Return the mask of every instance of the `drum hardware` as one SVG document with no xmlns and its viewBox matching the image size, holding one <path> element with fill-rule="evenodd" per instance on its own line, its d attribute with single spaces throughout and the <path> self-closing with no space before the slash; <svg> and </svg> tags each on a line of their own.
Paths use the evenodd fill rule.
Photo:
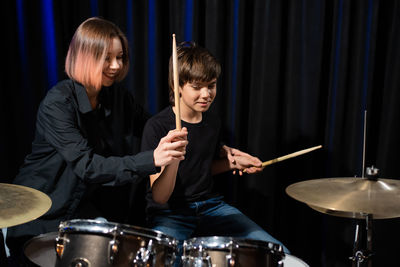
<svg viewBox="0 0 400 267">
<path fill-rule="evenodd" d="M 359 267 L 360 263 L 367 262 L 369 266 L 372 266 L 372 262 L 369 259 L 373 256 L 372 247 L 372 234 L 373 228 L 372 230 L 373 214 L 366 214 L 366 221 L 367 243 L 367 250 L 359 249 L 359 224 L 356 225 L 355 236 L 355 241 L 353 247 L 353 255 L 349 259 L 353 261 L 353 266 L 357 265 Z M 373 166 L 366 168 L 367 178 L 372 181 L 377 181 L 378 174 L 379 170 Z"/>
<path fill-rule="evenodd" d="M 202 245 L 199 245 L 198 250 L 198 255 L 196 256 L 188 255 L 187 257 L 184 252 L 184 255 L 180 258 L 182 258 L 183 266 L 185 267 L 189 267 L 193 266 L 198 267 L 203 267 L 213 266 L 211 261 L 211 257 L 209 256 L 207 252 L 203 247 Z"/>
<path fill-rule="evenodd" d="M 75 259 L 72 261 L 70 266 L 73 267 L 90 267 L 90 264 L 87 259 L 83 258 L 77 258 L 79 259 Z"/>
<path fill-rule="evenodd" d="M 56 253 L 58 257 L 62 257 L 63 255 L 64 249 L 67 242 L 68 244 L 69 240 L 70 239 L 61 236 L 57 236 L 55 240 L 55 246 Z"/>
<path fill-rule="evenodd" d="M 227 256 L 226 254 L 226 266 L 230 267 L 234 267 L 235 265 L 235 256 L 232 250 L 233 250 L 233 245 L 234 247 L 233 241 L 232 239 L 229 243 L 229 246 L 230 252 Z"/>
<path fill-rule="evenodd" d="M 153 250 L 153 242 L 154 241 L 150 240 L 146 249 L 145 244 L 145 243 L 143 240 L 141 243 L 140 248 L 137 252 L 136 256 L 133 262 L 135 267 L 141 267 L 150 266 L 154 266 L 155 264 L 154 259 L 155 261 L 154 254 L 155 254 Z"/>
<path fill-rule="evenodd" d="M 44 193 L 38 190 L 28 187 L 20 185 L 0 183 L 0 228 L 5 228 L 25 223 L 36 219 L 47 212 L 50 208 L 52 204 L 51 199 Z"/>
<path fill-rule="evenodd" d="M 115 226 L 111 231 L 111 232 L 113 235 L 113 239 L 109 241 L 108 248 L 109 246 L 108 253 L 108 262 L 111 264 L 113 264 L 115 258 L 119 250 L 119 242 L 116 238 L 117 234 L 117 226 Z"/>
</svg>

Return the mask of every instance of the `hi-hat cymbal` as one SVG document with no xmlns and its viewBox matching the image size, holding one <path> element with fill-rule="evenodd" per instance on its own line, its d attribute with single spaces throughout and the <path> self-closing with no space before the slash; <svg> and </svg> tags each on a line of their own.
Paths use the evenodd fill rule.
<svg viewBox="0 0 400 267">
<path fill-rule="evenodd" d="M 366 178 L 344 177 L 342 178 L 327 178 L 303 181 L 291 185 L 286 188 L 287 194 L 297 200 L 305 203 L 315 210 L 331 215 L 354 218 L 364 219 L 368 215 L 372 215 L 372 219 L 380 219 L 400 217 L 400 180 L 384 179 L 370 180 Z"/>
<path fill-rule="evenodd" d="M 24 186 L 11 184 L 0 183 L 0 228 L 3 228 L 17 225 L 31 221 L 39 217 L 48 211 L 52 203 L 50 198 L 45 194 L 35 189 Z"/>
</svg>

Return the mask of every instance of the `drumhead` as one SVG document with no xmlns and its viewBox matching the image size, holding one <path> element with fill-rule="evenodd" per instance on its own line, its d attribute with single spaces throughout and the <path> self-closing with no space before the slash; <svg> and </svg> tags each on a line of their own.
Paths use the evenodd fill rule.
<svg viewBox="0 0 400 267">
<path fill-rule="evenodd" d="M 139 236 L 150 239 L 158 241 L 160 243 L 168 245 L 177 245 L 178 241 L 174 238 L 163 233 L 159 231 L 136 226 L 111 222 L 100 221 L 96 220 L 79 219 L 70 220 L 61 222 L 59 226 L 59 231 L 60 235 L 67 233 L 76 233 L 80 232 L 97 234 L 108 235 L 114 235 L 115 233 L 118 235 L 130 235 Z"/>
<path fill-rule="evenodd" d="M 56 263 L 56 255 L 55 246 L 56 238 L 59 234 L 56 232 L 51 232 L 49 233 L 43 234 L 35 237 L 27 241 L 24 245 L 24 253 L 27 258 L 33 263 L 39 266 L 46 267 L 54 267 Z"/>
<path fill-rule="evenodd" d="M 283 261 L 282 259 L 283 265 L 285 267 L 309 267 L 309 265 L 300 259 L 292 255 L 287 255 L 289 254 L 285 255 Z"/>
<path fill-rule="evenodd" d="M 208 248 L 212 249 L 221 250 L 232 248 L 253 248 L 270 250 L 279 252 L 283 252 L 283 248 L 279 245 L 274 243 L 257 240 L 247 239 L 239 239 L 231 237 L 219 236 L 211 236 L 209 237 L 198 237 L 189 239 L 184 241 L 184 248 L 189 250 L 198 248 L 200 245 L 204 248 Z"/>
</svg>

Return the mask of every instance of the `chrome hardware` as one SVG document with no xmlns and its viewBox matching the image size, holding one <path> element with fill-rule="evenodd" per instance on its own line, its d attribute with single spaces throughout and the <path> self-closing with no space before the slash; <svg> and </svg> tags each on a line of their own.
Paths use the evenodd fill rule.
<svg viewBox="0 0 400 267">
<path fill-rule="evenodd" d="M 155 260 L 153 248 L 153 240 L 150 240 L 146 249 L 145 245 L 145 241 L 142 241 L 140 246 L 141 246 L 139 250 L 137 251 L 135 259 L 133 261 L 133 266 L 136 267 L 150 267 L 155 265 Z"/>
<path fill-rule="evenodd" d="M 63 237 L 57 236 L 55 241 L 55 250 L 58 257 L 61 258 L 64 252 L 65 247 L 68 242 L 69 244 L 69 239 L 65 237 Z"/>
<path fill-rule="evenodd" d="M 79 259 L 75 259 L 71 262 L 70 267 L 90 267 L 90 265 L 89 261 L 85 258 L 77 258 Z"/>
<path fill-rule="evenodd" d="M 114 262 L 119 250 L 119 244 L 120 242 L 116 239 L 118 231 L 118 227 L 113 227 L 109 232 L 113 234 L 113 238 L 110 242 L 109 240 L 108 249 L 108 261 L 111 265 Z"/>
</svg>

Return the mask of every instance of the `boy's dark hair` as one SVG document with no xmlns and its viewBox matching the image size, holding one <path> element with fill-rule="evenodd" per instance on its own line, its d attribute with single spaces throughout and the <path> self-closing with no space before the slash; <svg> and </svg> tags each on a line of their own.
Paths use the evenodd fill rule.
<svg viewBox="0 0 400 267">
<path fill-rule="evenodd" d="M 196 43 L 192 42 L 181 42 L 177 47 L 178 66 L 179 80 L 179 86 L 182 86 L 188 82 L 209 82 L 213 80 L 218 78 L 221 72 L 221 68 L 220 64 L 214 56 L 206 49 L 197 45 Z M 172 55 L 169 61 L 169 75 L 168 79 L 169 85 L 169 98 L 170 104 L 174 106 L 175 103 L 174 98 L 174 91 L 173 70 Z"/>
</svg>

